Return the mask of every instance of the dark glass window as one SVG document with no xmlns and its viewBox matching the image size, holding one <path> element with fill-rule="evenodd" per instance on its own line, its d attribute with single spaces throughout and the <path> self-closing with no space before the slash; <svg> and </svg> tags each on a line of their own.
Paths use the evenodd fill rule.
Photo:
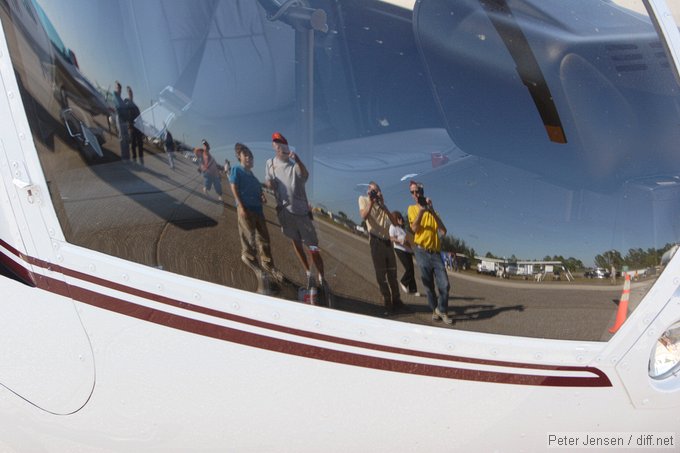
<svg viewBox="0 0 680 453">
<path fill-rule="evenodd" d="M 277 11 L 278 1 L 226 0 L 184 1 L 34 0 L 2 2 L 1 16 L 37 150 L 67 241 L 145 265 L 223 285 L 276 295 L 287 302 L 305 300 L 308 279 L 289 237 L 282 233 L 280 187 L 260 186 L 269 179 L 285 180 L 276 164 L 270 172 L 265 162 L 276 157 L 271 134 L 279 132 L 307 170 L 297 169 L 296 194 L 304 186 L 323 265 L 325 287 L 312 275 L 321 304 L 324 291 L 333 293 L 335 309 L 383 317 L 395 288 L 408 309 L 388 313 L 394 320 L 427 324 L 433 323 L 418 259 L 412 287 L 400 259 L 380 256 L 393 253 L 387 232 L 387 249 L 375 252 L 370 234 L 385 240 L 385 232 L 361 217 L 359 197 L 370 195 L 369 184 L 378 183 L 386 209 L 403 214 L 408 234 L 409 207 L 419 204 L 409 191 L 412 181 L 419 182 L 445 230 L 435 243 L 417 235 L 410 240 L 438 252 L 450 284 L 449 313 L 458 329 L 535 337 L 605 340 L 627 277 L 632 287 L 631 306 L 634 310 L 654 283 L 680 236 L 679 88 L 667 52 L 640 1 L 566 0 L 422 0 L 413 8 L 382 0 L 309 0 L 309 7 Z M 244 144 L 252 154 L 252 173 L 236 171 L 235 143 Z M 256 216 L 268 235 L 269 250 L 242 246 L 256 230 Z M 249 215 L 241 226 L 231 185 L 235 180 Z M 308 218 L 300 197 L 282 207 L 298 221 Z M 211 160 L 194 151 L 209 142 Z M 267 200 L 257 217 L 260 194 Z M 121 84 L 121 99 L 116 98 L 116 81 Z M 266 279 L 252 267 L 265 267 Z"/>
</svg>

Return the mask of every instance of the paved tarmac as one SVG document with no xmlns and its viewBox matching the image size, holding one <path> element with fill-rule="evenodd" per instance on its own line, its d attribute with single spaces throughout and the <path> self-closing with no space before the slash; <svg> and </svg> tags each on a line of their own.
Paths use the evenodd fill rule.
<svg viewBox="0 0 680 453">
<path fill-rule="evenodd" d="M 105 145 L 105 158 L 101 162 L 87 166 L 79 155 L 55 137 L 55 153 L 49 152 L 40 143 L 41 157 L 48 174 L 53 200 L 62 218 L 66 235 L 71 242 L 129 260 L 215 283 L 256 291 L 257 278 L 241 261 L 234 203 L 227 181 L 223 179 L 224 203 L 218 201 L 215 192 L 203 195 L 201 177 L 194 162 L 178 153 L 176 170 L 170 169 L 164 152 L 148 144 L 144 165 L 123 163 L 117 159 L 117 144 L 113 138 Z M 451 284 L 450 313 L 456 322 L 452 327 L 436 324 L 444 328 L 532 337 L 579 340 L 607 340 L 611 335 L 606 331 L 613 323 L 623 284 L 611 285 L 607 282 L 536 282 L 519 280 L 505 281 L 469 272 L 450 273 Z M 372 266 L 367 239 L 331 222 L 317 218 L 316 223 L 328 280 L 336 298 L 336 309 L 373 316 L 385 316 Z M 274 200 L 270 197 L 265 210 L 275 263 L 289 282 L 282 286 L 279 297 L 296 302 L 298 286 L 303 284 L 303 272 L 290 243 L 281 233 L 274 210 Z M 426 298 L 402 295 L 409 310 L 390 316 L 397 321 L 429 325 L 433 323 Z M 632 309 L 651 285 L 652 280 L 634 284 L 631 300 Z"/>
</svg>

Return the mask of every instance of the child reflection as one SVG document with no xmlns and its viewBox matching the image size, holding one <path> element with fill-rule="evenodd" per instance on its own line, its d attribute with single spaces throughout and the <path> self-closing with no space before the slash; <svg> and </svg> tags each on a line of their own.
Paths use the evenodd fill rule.
<svg viewBox="0 0 680 453">
<path fill-rule="evenodd" d="M 242 252 L 241 257 L 242 261 L 251 268 L 259 266 L 255 256 L 259 256 L 259 265 L 261 269 L 268 273 L 278 282 L 283 281 L 283 276 L 279 270 L 274 267 L 270 246 L 270 239 L 263 211 L 263 205 L 266 201 L 261 184 L 252 171 L 254 160 L 251 150 L 245 144 L 235 143 L 235 153 L 239 163 L 233 166 L 229 175 L 229 181 L 237 208 L 237 220 Z"/>
<path fill-rule="evenodd" d="M 389 230 L 390 240 L 392 241 L 395 253 L 404 268 L 404 272 L 400 279 L 400 287 L 405 292 L 419 297 L 420 295 L 417 289 L 417 285 L 414 271 L 412 243 L 412 235 L 406 231 L 405 223 L 402 214 L 398 211 L 393 211 L 392 215 L 397 223 L 390 225 Z"/>
<path fill-rule="evenodd" d="M 194 154 L 196 155 L 199 166 L 198 172 L 204 176 L 204 182 L 203 193 L 207 195 L 210 190 L 214 187 L 220 201 L 223 201 L 222 192 L 221 180 L 218 167 L 216 161 L 210 153 L 210 145 L 204 138 L 202 141 L 202 147 L 194 148 Z"/>
</svg>

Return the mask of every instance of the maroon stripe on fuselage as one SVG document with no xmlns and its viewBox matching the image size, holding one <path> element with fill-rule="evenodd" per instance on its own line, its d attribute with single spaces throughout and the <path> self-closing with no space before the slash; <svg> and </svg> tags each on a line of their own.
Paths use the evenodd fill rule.
<svg viewBox="0 0 680 453">
<path fill-rule="evenodd" d="M 29 286 L 35 287 L 36 283 L 34 280 L 34 273 L 12 259 L 3 253 L 0 253 L 0 263 L 18 278 L 23 283 Z M 18 252 L 18 251 L 1 240 L 0 241 L 0 245 L 8 250 L 17 257 L 25 261 L 26 261 L 25 257 Z"/>
<path fill-rule="evenodd" d="M 183 331 L 221 340 L 265 350 L 318 360 L 379 370 L 444 378 L 484 382 L 541 386 L 570 387 L 606 387 L 611 385 L 606 376 L 582 377 L 527 375 L 515 373 L 465 369 L 427 364 L 423 364 L 377 357 L 342 351 L 275 338 L 218 325 L 165 312 L 132 303 L 82 288 L 71 286 L 69 291 L 74 299 L 87 304 L 149 322 Z"/>
<path fill-rule="evenodd" d="M 295 336 L 377 351 L 455 362 L 526 369 L 592 373 L 596 377 L 541 376 L 454 368 L 382 358 L 341 351 L 265 336 L 172 314 L 75 286 L 56 279 L 30 272 L 0 253 L 3 262 L 10 261 L 30 275 L 39 288 L 91 305 L 154 323 L 205 336 L 268 350 L 333 362 L 376 369 L 423 375 L 468 380 L 529 385 L 585 387 L 609 387 L 611 383 L 605 373 L 596 368 L 544 365 L 496 361 L 425 352 L 351 340 L 268 323 L 173 299 L 120 284 L 49 263 L 39 259 L 25 256 L 0 240 L 1 245 L 28 263 L 51 271 L 117 291 L 174 307 L 222 319 Z"/>
</svg>

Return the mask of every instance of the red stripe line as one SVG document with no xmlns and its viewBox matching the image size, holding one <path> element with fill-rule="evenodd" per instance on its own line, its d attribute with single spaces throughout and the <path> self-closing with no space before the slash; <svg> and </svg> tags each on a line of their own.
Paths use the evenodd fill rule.
<svg viewBox="0 0 680 453">
<path fill-rule="evenodd" d="M 605 373 L 596 368 L 529 364 L 487 360 L 438 354 L 380 345 L 341 338 L 267 323 L 172 299 L 126 286 L 59 266 L 55 266 L 39 259 L 24 256 L 11 247 L 5 247 L 16 252 L 22 258 L 34 265 L 75 278 L 125 293 L 171 306 L 219 318 L 283 333 L 355 347 L 418 357 L 485 365 L 541 370 L 586 372 L 594 374 L 595 378 L 575 377 L 529 376 L 518 374 L 459 369 L 385 359 L 322 348 L 245 332 L 164 312 L 74 286 L 55 279 L 32 273 L 38 286 L 42 289 L 73 298 L 82 302 L 112 311 L 167 326 L 215 338 L 223 338 L 223 334 L 216 336 L 212 333 L 214 329 L 238 332 L 240 336 L 256 337 L 257 341 L 238 341 L 239 336 L 229 335 L 227 340 L 256 347 L 304 356 L 309 355 L 296 353 L 291 350 L 290 345 L 297 345 L 296 350 L 302 347 L 324 351 L 323 355 L 309 356 L 317 359 L 326 360 L 326 352 L 331 351 L 327 361 L 359 365 L 353 360 L 331 360 L 339 354 L 346 358 L 356 356 L 374 360 L 408 364 L 408 369 L 417 374 L 490 382 L 503 382 L 528 385 L 605 387 L 612 385 Z M 422 368 L 433 370 L 458 370 L 458 374 L 454 376 L 439 372 L 431 373 L 418 372 Z M 484 378 L 473 379 L 470 377 L 489 375 L 509 376 L 509 380 Z M 183 329 L 182 325 L 191 325 L 198 322 L 202 329 Z M 267 346 L 273 341 L 283 343 L 283 347 L 273 349 Z M 390 370 L 388 366 L 366 366 L 370 368 Z M 157 320 L 168 318 L 173 322 L 163 323 Z M 142 316 L 136 316 L 140 311 L 148 314 Z M 4 241 L 0 240 L 0 244 L 4 245 Z"/>
<path fill-rule="evenodd" d="M 8 269 L 13 273 L 24 283 L 35 288 L 36 284 L 34 277 L 34 273 L 27 269 L 23 266 L 10 258 L 3 253 L 0 253 L 0 262 Z M 22 259 L 24 257 L 19 257 Z"/>
<path fill-rule="evenodd" d="M 478 370 L 472 370 L 408 362 L 341 351 L 274 338 L 235 329 L 156 310 L 152 308 L 138 305 L 78 287 L 71 286 L 70 291 L 73 298 L 87 304 L 149 322 L 200 335 L 265 350 L 335 363 L 386 371 L 471 381 L 526 385 L 564 387 L 607 387 L 612 385 L 605 376 L 589 377 L 543 376 Z"/>
<path fill-rule="evenodd" d="M 166 297 L 136 289 L 71 270 L 63 269 L 63 273 L 72 277 L 122 292 L 167 305 L 223 319 L 279 332 L 317 340 L 326 341 L 351 346 L 405 355 L 409 355 L 434 359 L 485 365 L 559 371 L 586 371 L 597 374 L 597 369 L 586 367 L 574 367 L 516 363 L 478 359 L 426 352 L 369 343 L 321 334 L 255 320 L 186 302 L 182 302 Z"/>
</svg>

